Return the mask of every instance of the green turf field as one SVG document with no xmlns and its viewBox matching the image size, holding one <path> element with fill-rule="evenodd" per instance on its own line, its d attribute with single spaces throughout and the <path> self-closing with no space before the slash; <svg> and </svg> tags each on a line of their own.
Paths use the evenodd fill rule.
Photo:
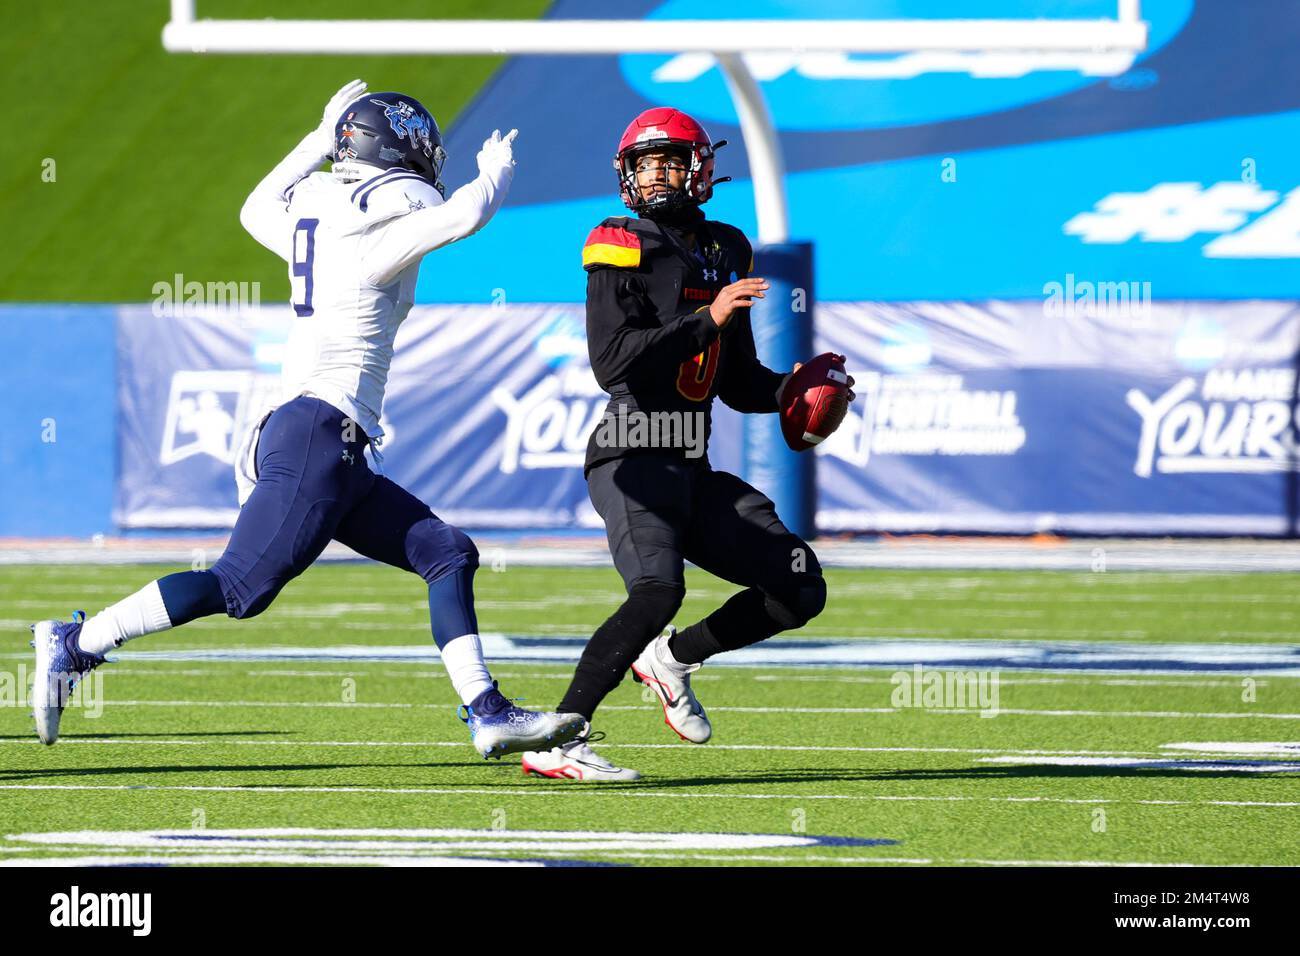
<svg viewBox="0 0 1300 956">
<path fill-rule="evenodd" d="M 638 783 L 595 786 L 525 778 L 516 761 L 484 762 L 470 749 L 441 666 L 431 661 L 304 660 L 127 660 L 105 669 L 95 696 L 68 710 L 61 742 L 48 750 L 35 742 L 27 712 L 8 697 L 0 713 L 0 863 L 50 856 L 226 862 L 388 862 L 456 856 L 644 864 L 941 864 L 1042 862 L 1300 864 L 1300 801 L 1295 772 L 1243 772 L 1244 764 L 1295 763 L 1300 681 L 1274 675 L 1000 671 L 1000 714 L 986 719 L 973 708 L 894 708 L 894 668 L 705 667 L 695 685 L 714 722 L 715 739 L 704 747 L 680 744 L 629 680 L 614 693 L 599 716 L 605 754 L 644 773 Z M 831 605 L 798 639 L 910 637 L 1247 644 L 1295 654 L 1293 578 L 1287 575 L 1081 574 L 1054 572 L 891 572 L 830 570 Z M 130 651 L 427 645 L 427 612 L 420 583 L 389 569 L 347 563 L 316 567 L 291 585 L 269 612 L 252 621 L 211 620 L 135 642 Z M 510 567 L 477 576 L 481 630 L 555 637 L 588 633 L 620 599 L 613 571 Z M 25 622 L 81 605 L 91 612 L 162 573 L 159 567 L 0 567 L 0 617 L 11 637 L 0 659 L 10 687 L 28 661 Z M 495 665 L 504 690 L 538 706 L 556 704 L 572 665 L 513 661 Z M 682 623 L 709 609 L 728 592 L 718 581 L 691 571 Z M 146 830 L 181 831 L 163 845 L 139 846 Z M 1288 743 L 1253 754 L 1243 744 Z"/>
<path fill-rule="evenodd" d="M 361 76 L 375 89 L 409 90 L 429 107 L 445 130 L 501 61 L 493 57 L 183 56 L 164 52 L 160 33 L 168 18 L 168 0 L 61 0 L 57 2 L 5 3 L 0 55 L 13 88 L 22 90 L 4 163 L 0 165 L 0 216 L 13 235 L 0 265 L 0 302 L 149 302 L 154 284 L 181 272 L 187 281 L 261 282 L 263 302 L 288 298 L 283 266 L 238 228 L 238 211 L 250 189 L 318 122 L 326 101 L 345 81 Z M 198 16 L 226 18 L 429 17 L 428 0 L 376 0 L 362 8 L 348 0 L 199 0 Z M 438 0 L 436 16 L 448 18 L 530 18 L 542 14 L 547 0 Z"/>
</svg>

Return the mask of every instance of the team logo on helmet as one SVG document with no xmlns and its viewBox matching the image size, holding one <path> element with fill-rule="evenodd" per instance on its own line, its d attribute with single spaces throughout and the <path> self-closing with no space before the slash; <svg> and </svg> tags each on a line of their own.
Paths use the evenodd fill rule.
<svg viewBox="0 0 1300 956">
<path fill-rule="evenodd" d="M 348 162 L 356 159 L 358 154 L 354 145 L 355 127 L 350 123 L 345 121 L 340 126 L 336 141 L 335 160 L 339 162 Z M 354 114 L 348 114 L 350 118 Z"/>
<path fill-rule="evenodd" d="M 429 117 L 406 102 L 401 100 L 394 104 L 387 103 L 381 100 L 371 99 L 372 104 L 383 107 L 385 116 L 394 132 L 401 138 L 408 138 L 412 145 L 428 155 L 432 155 L 432 127 Z"/>
</svg>

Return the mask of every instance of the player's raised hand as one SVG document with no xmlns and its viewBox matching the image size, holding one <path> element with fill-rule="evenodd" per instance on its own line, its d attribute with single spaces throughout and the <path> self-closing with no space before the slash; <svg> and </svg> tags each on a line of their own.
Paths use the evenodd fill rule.
<svg viewBox="0 0 1300 956">
<path fill-rule="evenodd" d="M 335 128 L 345 108 L 367 91 L 367 83 L 359 79 L 354 79 L 342 87 L 333 95 L 324 108 L 321 121 L 315 133 L 322 145 L 323 154 L 328 155 L 333 151 Z"/>
<path fill-rule="evenodd" d="M 765 279 L 752 277 L 737 281 L 723 288 L 712 303 L 709 310 L 715 324 L 720 328 L 724 327 L 731 319 L 737 309 L 747 308 L 753 305 L 753 300 L 764 298 L 769 285 Z"/>
<path fill-rule="evenodd" d="M 491 136 L 486 140 L 477 156 L 477 162 L 480 172 L 484 173 L 515 165 L 512 149 L 512 144 L 518 133 L 517 128 L 512 130 L 503 137 L 498 130 L 494 130 Z"/>
<path fill-rule="evenodd" d="M 366 92 L 368 87 L 366 82 L 359 79 L 354 79 L 340 88 L 328 102 L 322 116 L 322 126 L 328 126 L 332 129 L 339 119 L 345 107 L 360 97 Z"/>
</svg>

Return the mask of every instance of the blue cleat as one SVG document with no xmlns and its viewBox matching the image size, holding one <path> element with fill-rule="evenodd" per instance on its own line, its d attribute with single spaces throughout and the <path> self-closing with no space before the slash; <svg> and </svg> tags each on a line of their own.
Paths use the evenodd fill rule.
<svg viewBox="0 0 1300 956">
<path fill-rule="evenodd" d="M 79 647 L 78 637 L 86 617 L 84 611 L 74 611 L 72 623 L 49 620 L 30 625 L 35 638 L 31 643 L 36 653 L 36 668 L 31 700 L 38 736 L 43 744 L 52 745 L 58 738 L 61 715 L 76 684 L 108 659 L 84 651 Z"/>
<path fill-rule="evenodd" d="M 517 707 L 497 690 L 495 680 L 492 689 L 481 694 L 469 705 L 461 705 L 457 715 L 469 726 L 472 744 L 484 758 L 499 758 L 508 754 L 550 749 L 572 741 L 584 730 L 585 720 L 581 715 L 529 711 Z"/>
</svg>

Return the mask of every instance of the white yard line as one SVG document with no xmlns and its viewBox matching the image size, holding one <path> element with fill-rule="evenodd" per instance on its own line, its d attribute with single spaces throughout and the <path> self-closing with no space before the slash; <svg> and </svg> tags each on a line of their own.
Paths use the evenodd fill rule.
<svg viewBox="0 0 1300 956">
<path fill-rule="evenodd" d="M 1149 677 L 1109 678 L 1096 673 L 1083 673 L 1060 677 L 1009 677 L 999 673 L 1000 685 L 1071 685 L 1141 687 L 1152 686 L 1188 687 L 1240 687 L 1242 679 L 1212 679 Z M 716 672 L 692 675 L 692 683 L 740 678 L 766 683 L 806 682 L 880 685 L 896 684 L 896 680 L 883 674 L 879 677 L 808 674 L 773 674 L 741 675 Z M 115 676 L 145 677 L 172 676 L 213 677 L 212 665 L 245 663 L 231 660 L 194 662 L 204 666 L 186 669 L 153 666 L 155 662 L 134 660 L 117 666 L 110 672 Z M 271 667 L 242 671 L 242 676 L 271 677 L 338 678 L 352 676 L 359 667 L 391 666 L 394 662 L 356 661 L 339 663 L 335 670 L 304 670 Z M 503 680 L 572 680 L 572 673 L 567 665 L 557 664 L 557 670 L 550 672 L 515 672 L 493 671 L 494 676 Z M 443 680 L 447 673 L 437 670 L 369 670 L 365 676 Z M 1251 677 L 1256 688 L 1267 687 L 1270 680 Z M 872 667 L 860 670 L 885 672 L 890 668 Z M 759 669 L 763 665 L 741 666 L 737 670 Z"/>
<path fill-rule="evenodd" d="M 1166 752 L 1146 751 L 1044 750 L 1039 749 L 896 746 L 838 746 L 739 744 L 711 744 L 703 751 L 696 745 L 681 743 L 616 743 L 602 741 L 597 748 L 656 749 L 701 752 L 715 751 L 803 752 L 826 753 L 897 753 L 1047 756 L 1137 757 L 1169 758 Z M 235 746 L 315 748 L 380 747 L 414 748 L 439 747 L 468 748 L 467 741 L 306 741 L 284 740 L 220 740 L 167 739 L 153 740 L 65 737 L 60 739 L 60 745 L 148 747 L 183 746 L 216 747 Z M 42 746 L 34 736 L 23 740 L 0 739 L 0 746 Z M 1191 753 L 1219 756 L 1236 752 L 1211 749 Z"/>
<path fill-rule="evenodd" d="M 104 699 L 96 702 L 117 707 L 250 708 L 345 708 L 368 709 L 454 709 L 455 704 L 354 702 L 332 701 L 223 701 L 211 700 L 205 701 L 183 700 L 166 701 L 162 700 L 118 700 Z"/>
<path fill-rule="evenodd" d="M 1104 798 L 998 797 L 895 795 L 718 793 L 664 792 L 641 789 L 623 789 L 607 784 L 587 788 L 573 785 L 552 787 L 541 784 L 534 788 L 332 787 L 324 786 L 285 787 L 281 786 L 253 786 L 122 784 L 118 785 L 62 784 L 0 784 L 0 791 L 208 792 L 213 793 L 235 793 L 247 796 L 265 794 L 379 794 L 393 796 L 428 795 L 435 796 L 473 796 L 484 795 L 502 797 L 529 796 L 537 797 L 610 796 L 629 798 L 667 799 L 820 800 L 920 802 L 986 802 L 1174 806 L 1215 806 L 1245 808 L 1300 808 L 1300 802 L 1152 800 L 1128 800 Z"/>
<path fill-rule="evenodd" d="M 1096 673 L 1084 674 L 1075 674 L 1065 677 L 1020 678 L 1003 676 L 1000 672 L 998 681 L 1002 685 L 1075 685 L 1143 687 L 1149 686 L 1194 687 L 1241 687 L 1242 679 L 1219 679 L 1203 680 L 1192 678 L 1182 679 L 1157 677 L 1108 678 Z M 777 674 L 773 675 L 755 675 L 751 679 L 758 682 L 786 683 L 796 682 L 871 684 L 894 684 L 898 682 L 891 677 L 867 677 L 807 674 Z M 1268 680 L 1252 678 L 1256 687 L 1267 686 Z M 692 683 L 700 679 L 700 675 L 692 675 Z"/>
<path fill-rule="evenodd" d="M 451 709 L 452 704 L 320 701 L 115 700 L 109 698 L 98 701 L 107 707 L 317 708 L 402 709 Z M 1071 717 L 1199 719 L 1253 719 L 1300 720 L 1300 714 L 1263 712 L 1225 712 L 1132 711 L 1060 710 L 998 707 L 995 715 Z M 835 714 L 864 715 L 901 714 L 913 711 L 931 714 L 962 716 L 978 715 L 986 712 L 976 708 L 810 707 L 769 707 L 715 706 L 710 711 L 769 715 L 810 714 Z M 628 705 L 608 705 L 601 709 L 605 711 L 644 711 L 647 707 Z"/>
<path fill-rule="evenodd" d="M 968 636 L 939 641 L 900 637 L 851 639 L 810 635 L 797 640 L 767 642 L 721 656 L 710 669 L 710 675 L 741 667 L 779 670 L 784 668 L 888 671 L 922 666 L 947 670 L 978 669 L 1025 673 L 1079 674 L 1109 677 L 1157 675 L 1179 678 L 1196 675 L 1262 678 L 1300 677 L 1300 658 L 1295 647 L 1285 644 L 1183 643 L 973 639 Z M 355 666 L 366 664 L 436 664 L 438 651 L 428 642 L 393 645 L 344 644 L 327 646 L 241 645 L 155 650 L 131 645 L 116 658 L 123 664 L 212 662 L 223 661 L 247 664 L 295 664 L 304 671 L 326 662 Z M 561 635 L 551 639 L 486 632 L 482 637 L 486 658 L 499 664 L 573 665 L 586 641 L 581 636 Z M 30 659 L 30 652 L 7 652 L 6 659 Z M 392 630 L 391 626 L 376 622 L 363 628 Z M 1018 632 L 1003 632 L 1000 636 L 1008 639 Z"/>
<path fill-rule="evenodd" d="M 1253 741 L 1249 742 L 1229 741 L 1231 742 L 1174 742 L 1161 745 L 1164 751 L 1168 751 L 1248 755 L 1273 755 L 1300 756 L 1300 741 L 1276 742 Z"/>
</svg>

